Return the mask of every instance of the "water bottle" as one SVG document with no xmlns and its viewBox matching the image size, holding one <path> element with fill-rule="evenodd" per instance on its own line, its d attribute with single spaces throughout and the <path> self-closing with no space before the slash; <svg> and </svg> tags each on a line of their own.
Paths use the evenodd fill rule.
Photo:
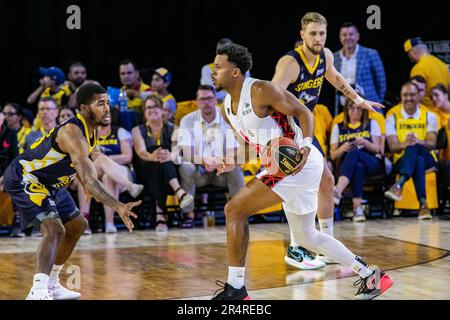
<svg viewBox="0 0 450 320">
<path fill-rule="evenodd" d="M 119 102 L 119 110 L 122 111 L 126 111 L 128 110 L 127 101 L 127 95 L 125 90 L 120 90 L 118 102 Z"/>
</svg>

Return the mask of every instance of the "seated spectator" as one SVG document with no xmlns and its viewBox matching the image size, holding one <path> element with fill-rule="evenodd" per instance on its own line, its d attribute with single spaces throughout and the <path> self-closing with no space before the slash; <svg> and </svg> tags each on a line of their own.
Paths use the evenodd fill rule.
<svg viewBox="0 0 450 320">
<path fill-rule="evenodd" d="M 179 183 L 175 166 L 171 160 L 171 138 L 174 128 L 172 124 L 168 123 L 164 124 L 162 116 L 163 112 L 163 103 L 161 99 L 154 95 L 150 95 L 144 102 L 144 113 L 145 123 L 132 129 L 132 133 L 134 148 L 137 156 L 134 160 L 134 167 L 138 182 L 144 184 L 145 189 L 156 203 L 156 231 L 167 231 L 168 228 L 164 212 L 169 187 L 174 191 L 180 202 L 180 208 L 184 208 L 192 203 L 194 199 L 191 195 L 186 193 Z"/>
<path fill-rule="evenodd" d="M 40 67 L 39 70 L 43 78 L 40 79 L 40 85 L 27 99 L 27 104 L 33 104 L 40 98 L 51 96 L 56 100 L 58 106 L 66 105 L 71 94 L 71 90 L 63 86 L 65 82 L 65 77 L 64 73 L 60 68 L 52 66 L 53 67 L 47 68 Z"/>
<path fill-rule="evenodd" d="M 67 105 L 74 109 L 76 108 L 76 93 L 79 87 L 87 82 L 87 72 L 86 68 L 83 63 L 79 62 L 72 62 L 69 67 L 68 76 L 68 81 L 65 82 L 63 86 L 68 88 L 67 89 L 71 94 L 68 100 Z"/>
<path fill-rule="evenodd" d="M 419 90 L 419 95 L 420 103 L 430 109 L 434 112 L 435 110 L 431 103 L 427 105 L 426 103 L 431 102 L 430 100 L 426 101 L 425 102 L 425 97 L 427 89 L 426 86 L 426 82 L 424 78 L 420 75 L 417 75 L 410 78 L 410 81 L 416 85 Z"/>
<path fill-rule="evenodd" d="M 35 142 L 48 133 L 57 126 L 58 108 L 57 102 L 54 98 L 50 97 L 44 97 L 39 100 L 38 105 L 38 111 L 37 116 L 40 120 L 41 126 L 38 130 L 34 130 L 30 132 L 27 136 L 25 140 L 24 146 L 24 150 L 31 146 Z"/>
<path fill-rule="evenodd" d="M 128 109 L 132 111 L 141 112 L 143 104 L 143 101 L 141 96 L 142 92 L 151 92 L 151 87 L 143 82 L 141 81 L 140 74 L 135 62 L 131 60 L 127 59 L 120 62 L 119 70 L 120 78 L 122 85 L 121 89 L 126 91 L 128 104 Z"/>
<path fill-rule="evenodd" d="M 175 114 L 170 107 L 166 104 L 164 104 L 163 109 L 163 123 L 165 124 L 169 123 L 173 125 L 174 125 Z"/>
<path fill-rule="evenodd" d="M 445 141 L 446 138 L 446 146 L 440 150 L 440 159 L 444 174 L 446 188 L 450 188 L 450 105 L 449 96 L 446 88 L 443 84 L 439 84 L 434 87 L 430 89 L 430 93 L 432 101 L 434 106 L 438 111 L 438 113 L 443 132 L 439 131 L 439 135 L 445 132 L 445 136 L 440 138 Z"/>
<path fill-rule="evenodd" d="M 173 95 L 168 91 L 168 87 L 169 87 L 172 81 L 172 76 L 166 68 L 159 68 L 154 71 L 151 84 L 152 89 L 157 96 L 163 101 L 163 107 L 168 108 L 172 114 L 172 117 L 168 119 L 172 124 L 174 121 L 174 117 L 176 109 L 176 101 Z"/>
<path fill-rule="evenodd" d="M 7 201 L 11 202 L 8 194 L 4 190 L 4 186 L 3 175 L 6 168 L 11 163 L 14 158 L 18 156 L 18 147 L 16 130 L 7 126 L 7 124 L 5 120 L 5 116 L 2 109 L 0 109 L 0 199 L 3 206 Z M 8 210 L 12 212 L 3 212 L 3 210 L 0 211 L 0 221 L 11 221 L 11 217 L 13 220 L 14 214 L 11 209 Z M 17 235 L 24 236 L 19 227 L 13 230 L 13 235 Z M 8 214 L 8 217 L 2 216 Z"/>
<path fill-rule="evenodd" d="M 430 89 L 430 93 L 434 108 L 437 110 L 437 115 L 439 116 L 440 126 L 442 127 L 441 131 L 442 130 L 446 132 L 447 144 L 446 148 L 442 150 L 440 159 L 450 161 L 450 129 L 450 105 L 449 96 L 447 90 L 443 84 L 439 84 L 434 87 Z"/>
<path fill-rule="evenodd" d="M 60 124 L 71 118 L 73 118 L 75 115 L 75 111 L 71 108 L 67 106 L 63 106 L 59 111 L 58 119 L 58 123 Z"/>
<path fill-rule="evenodd" d="M 388 143 L 390 151 L 394 154 L 394 159 L 395 169 L 399 175 L 399 178 L 389 190 L 385 192 L 385 196 L 393 200 L 400 200 L 404 184 L 412 177 L 414 182 L 415 190 L 420 203 L 419 220 L 431 219 L 431 214 L 427 204 L 425 188 L 425 178 L 426 170 L 436 167 L 436 157 L 432 150 L 435 149 L 438 127 L 436 115 L 420 104 L 420 97 L 418 87 L 409 80 L 402 86 L 401 93 L 402 102 L 399 108 L 394 107 L 392 113 L 388 117 L 386 121 L 386 130 Z"/>
<path fill-rule="evenodd" d="M 15 129 L 8 127 L 5 121 L 5 116 L 2 109 L 0 111 L 0 147 L 1 145 L 0 152 L 0 192 L 3 192 L 3 174 L 7 166 L 11 163 L 14 158 L 18 156 L 18 152 L 17 135 Z"/>
<path fill-rule="evenodd" d="M 196 187 L 203 187 L 210 184 L 220 187 L 227 187 L 229 192 L 232 196 L 238 192 L 244 185 L 244 178 L 241 166 L 237 166 L 229 172 L 217 176 L 216 163 L 215 158 L 227 155 L 233 155 L 237 152 L 238 144 L 234 137 L 230 128 L 223 118 L 220 109 L 216 106 L 217 101 L 214 87 L 207 85 L 200 85 L 197 91 L 196 100 L 199 110 L 190 113 L 183 117 L 180 123 L 180 127 L 174 136 L 173 141 L 183 153 L 183 157 L 186 161 L 181 164 L 179 169 L 182 187 L 190 194 L 194 196 Z M 183 209 L 186 218 L 181 227 L 190 228 L 194 226 L 194 202 L 190 205 Z M 179 151 L 174 149 L 174 153 Z"/>
<path fill-rule="evenodd" d="M 109 194 L 114 195 L 118 200 L 120 192 L 128 191 L 133 198 L 137 198 L 144 188 L 143 185 L 133 183 L 129 166 L 131 164 L 133 155 L 132 146 L 132 139 L 130 133 L 122 128 L 118 127 L 118 110 L 112 107 L 110 111 L 111 117 L 110 124 L 106 126 L 99 126 L 98 139 L 96 149 L 91 154 L 99 179 L 101 180 Z M 86 195 L 82 187 L 77 183 L 79 205 L 81 213 L 89 220 L 90 199 L 86 197 Z M 114 209 L 104 205 L 105 221 L 105 233 L 116 233 L 117 229 L 114 223 Z M 92 233 L 89 228 L 85 234 Z"/>
<path fill-rule="evenodd" d="M 361 205 L 365 177 L 366 178 L 382 173 L 382 161 L 380 156 L 381 148 L 381 135 L 380 128 L 375 120 L 369 119 L 368 110 L 364 109 L 347 98 L 344 109 L 344 122 L 334 125 L 330 138 L 331 158 L 334 161 L 339 160 L 339 177 L 336 185 L 334 189 L 334 200 L 336 205 L 339 205 L 344 190 L 350 183 L 352 192 L 353 204 L 353 221 L 365 221 L 364 211 Z"/>
<path fill-rule="evenodd" d="M 17 134 L 17 138 L 16 140 L 18 144 L 18 150 L 20 155 L 24 150 L 24 146 L 27 135 L 31 132 L 31 129 L 22 125 L 23 117 L 23 110 L 18 103 L 11 103 L 9 102 L 4 105 L 3 110 L 3 114 L 6 120 L 8 127 L 14 130 Z"/>
</svg>

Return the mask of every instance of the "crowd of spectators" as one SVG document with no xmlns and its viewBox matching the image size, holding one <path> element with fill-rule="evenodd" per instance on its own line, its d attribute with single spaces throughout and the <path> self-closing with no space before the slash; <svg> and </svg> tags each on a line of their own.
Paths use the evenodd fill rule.
<svg viewBox="0 0 450 320">
<path fill-rule="evenodd" d="M 224 97 L 224 92 L 216 92 L 210 78 L 214 65 L 210 63 L 202 67 L 200 85 L 195 93 L 195 100 L 178 103 L 169 89 L 173 79 L 168 69 L 163 67 L 152 69 L 151 84 L 144 83 L 136 63 L 128 59 L 120 62 L 117 72 L 123 87 L 117 89 L 126 100 L 126 104 L 116 103 L 111 106 L 111 124 L 99 129 L 99 141 L 92 157 L 100 179 L 110 193 L 118 197 L 124 191 L 134 198 L 147 195 L 152 202 L 156 231 L 168 231 L 168 220 L 166 207 L 168 197 L 174 197 L 182 213 L 181 228 L 192 228 L 195 224 L 196 189 L 210 185 L 225 188 L 231 197 L 244 186 L 244 167 L 239 165 L 229 172 L 217 177 L 215 158 L 227 152 L 236 152 L 238 144 L 234 137 L 227 134 L 229 128 L 223 118 L 219 107 Z M 419 206 L 418 219 L 431 219 L 431 212 L 426 193 L 426 175 L 433 171 L 443 172 L 438 175 L 445 195 L 450 185 L 450 105 L 449 98 L 450 78 L 448 66 L 429 52 L 425 43 L 419 38 L 411 38 L 404 43 L 404 50 L 414 64 L 407 82 L 403 84 L 399 93 L 401 101 L 389 101 L 396 106 L 378 112 L 368 111 L 336 93 L 335 106 L 318 105 L 315 111 L 315 134 L 329 158 L 329 164 L 335 175 L 334 202 L 339 205 L 347 189 L 351 195 L 354 221 L 365 221 L 366 215 L 362 207 L 365 180 L 371 177 L 393 175 L 395 183 L 386 186 L 386 198 L 399 201 L 407 181 L 412 179 Z M 42 77 L 37 88 L 27 98 L 28 108 L 12 102 L 5 102 L 0 110 L 0 196 L 7 197 L 2 188 L 2 174 L 12 159 L 23 152 L 61 123 L 76 115 L 77 109 L 74 98 L 79 87 L 94 80 L 90 80 L 84 63 L 75 62 L 68 68 L 67 75 L 58 67 L 38 68 Z M 359 45 L 360 35 L 355 24 L 347 22 L 340 27 L 339 36 L 342 47 L 334 53 L 336 67 L 362 97 L 384 104 L 388 85 L 382 60 L 377 50 Z M 89 219 L 91 203 L 76 181 L 70 187 L 78 196 L 80 211 Z M 116 233 L 113 208 L 104 207 L 104 232 Z M 229 39 L 220 39 L 217 48 L 233 42 Z M 38 110 L 35 117 L 28 107 L 36 104 Z M 201 195 L 201 202 L 206 204 L 208 195 Z"/>
</svg>

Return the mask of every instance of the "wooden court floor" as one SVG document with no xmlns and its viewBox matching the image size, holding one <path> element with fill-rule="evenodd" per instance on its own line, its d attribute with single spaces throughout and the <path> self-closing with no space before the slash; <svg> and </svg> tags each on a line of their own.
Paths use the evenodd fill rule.
<svg viewBox="0 0 450 320">
<path fill-rule="evenodd" d="M 96 234 L 82 237 L 74 253 L 65 266 L 61 276 L 63 284 L 79 285 L 82 299 L 118 299 L 122 300 L 137 299 L 209 299 L 218 288 L 214 283 L 216 279 L 226 281 L 227 272 L 226 251 L 226 231 L 224 225 L 208 228 L 198 227 L 191 230 L 171 229 L 166 233 L 158 233 L 153 230 L 136 231 L 130 234 L 124 231 L 112 235 Z M 367 262 L 381 266 L 394 280 L 394 287 L 378 299 L 450 299 L 450 294 L 447 287 L 450 280 L 450 222 L 437 220 L 426 222 L 411 218 L 395 218 L 387 220 L 371 220 L 364 223 L 355 223 L 348 221 L 335 223 L 335 235 L 356 254 L 362 256 Z M 356 289 L 352 284 L 357 278 L 348 267 L 334 264 L 317 271 L 302 271 L 286 265 L 283 259 L 288 241 L 289 233 L 287 223 L 268 223 L 250 225 L 250 242 L 246 275 L 247 287 L 252 299 L 318 299 L 352 299 Z M 36 237 L 18 238 L 1 237 L 0 242 L 0 300 L 13 299 L 24 299 L 29 290 L 34 272 L 34 254 L 40 239 Z M 80 276 L 74 280 L 78 270 Z"/>
</svg>

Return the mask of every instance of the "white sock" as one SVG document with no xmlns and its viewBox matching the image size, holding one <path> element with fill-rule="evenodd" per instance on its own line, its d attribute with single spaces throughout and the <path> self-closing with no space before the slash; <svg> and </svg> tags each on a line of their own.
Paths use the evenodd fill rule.
<svg viewBox="0 0 450 320">
<path fill-rule="evenodd" d="M 334 219 L 335 218 L 330 218 L 326 219 L 319 219 L 320 231 L 332 237 L 334 237 L 333 225 Z"/>
<path fill-rule="evenodd" d="M 49 277 L 47 274 L 42 273 L 38 273 L 34 275 L 33 282 L 33 289 L 47 289 L 48 285 Z"/>
<path fill-rule="evenodd" d="M 63 267 L 63 265 L 56 265 L 56 263 L 53 267 L 49 277 L 48 286 L 49 288 L 53 288 L 59 281 L 59 274 Z"/>
<path fill-rule="evenodd" d="M 238 289 L 242 288 L 244 285 L 244 283 L 245 267 L 229 267 L 228 278 L 227 283 L 233 287 L 233 288 Z"/>
<path fill-rule="evenodd" d="M 295 213 L 284 211 L 296 243 L 310 251 L 320 253 L 346 266 L 350 266 L 355 259 L 355 255 L 338 240 L 322 232 L 320 232 L 316 229 L 315 218 L 315 212 L 300 215 Z"/>
<path fill-rule="evenodd" d="M 373 271 L 360 257 L 356 256 L 354 261 L 351 265 L 351 267 L 355 273 L 358 273 L 362 278 L 366 278 L 371 275 Z"/>
<path fill-rule="evenodd" d="M 297 242 L 296 242 L 293 234 L 291 230 L 290 233 L 290 240 L 291 238 L 290 245 L 292 247 L 297 247 L 299 246 Z"/>
</svg>

